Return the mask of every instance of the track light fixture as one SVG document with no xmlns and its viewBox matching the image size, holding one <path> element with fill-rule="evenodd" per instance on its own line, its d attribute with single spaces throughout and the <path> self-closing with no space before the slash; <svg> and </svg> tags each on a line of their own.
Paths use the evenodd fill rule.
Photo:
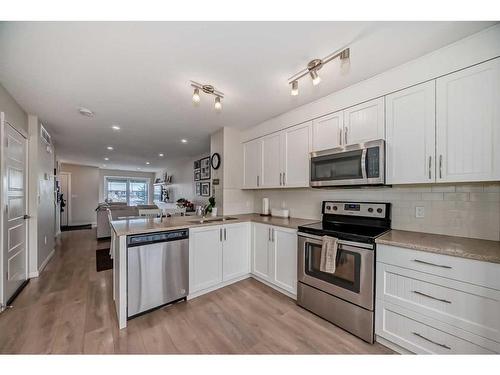
<svg viewBox="0 0 500 375">
<path fill-rule="evenodd" d="M 206 84 L 201 84 L 190 80 L 190 85 L 194 88 L 193 97 L 193 104 L 197 104 L 201 101 L 200 94 L 200 90 L 206 94 L 215 96 L 214 108 L 218 112 L 222 110 L 222 105 L 221 100 L 225 94 L 215 89 L 214 86 Z"/>
<path fill-rule="evenodd" d="M 321 77 L 319 76 L 318 72 L 324 65 L 337 58 L 339 58 L 341 62 L 341 69 L 344 74 L 349 69 L 350 65 L 350 48 L 346 48 L 340 51 L 337 51 L 329 55 L 322 59 L 316 59 L 312 60 L 308 63 L 307 68 L 297 73 L 293 76 L 289 78 L 288 82 L 291 86 L 291 96 L 298 96 L 298 80 L 308 75 L 311 77 L 314 86 L 318 85 L 321 81 Z"/>
</svg>

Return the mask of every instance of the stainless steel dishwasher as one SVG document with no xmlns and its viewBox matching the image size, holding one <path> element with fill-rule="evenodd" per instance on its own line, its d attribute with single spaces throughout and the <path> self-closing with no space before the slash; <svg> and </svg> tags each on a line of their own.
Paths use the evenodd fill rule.
<svg viewBox="0 0 500 375">
<path fill-rule="evenodd" d="M 177 230 L 146 234 L 128 236 L 127 241 L 127 317 L 130 318 L 161 306 L 186 298 L 188 294 L 189 274 L 189 233 L 188 229 Z"/>
</svg>

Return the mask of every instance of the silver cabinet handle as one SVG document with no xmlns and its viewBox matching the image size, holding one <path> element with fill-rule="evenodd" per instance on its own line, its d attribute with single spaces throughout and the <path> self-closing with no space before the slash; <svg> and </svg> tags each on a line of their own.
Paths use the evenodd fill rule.
<svg viewBox="0 0 500 375">
<path fill-rule="evenodd" d="M 227 239 L 227 235 L 225 234 L 227 234 L 226 229 L 226 228 L 224 228 L 224 241 L 228 240 Z"/>
<path fill-rule="evenodd" d="M 419 295 L 435 300 L 450 304 L 452 303 L 451 301 L 435 297 L 432 296 L 428 294 L 418 291 L 413 290 L 412 293 Z"/>
<path fill-rule="evenodd" d="M 339 131 L 339 145 L 342 145 L 342 128 L 340 128 Z"/>
<path fill-rule="evenodd" d="M 432 179 L 431 170 L 432 160 L 432 156 L 429 156 L 428 169 L 428 175 L 429 179 Z"/>
<path fill-rule="evenodd" d="M 268 228 L 268 240 L 270 243 L 271 239 L 271 228 Z"/>
<path fill-rule="evenodd" d="M 347 139 L 348 133 L 348 127 L 345 127 L 344 130 L 344 142 L 345 140 L 344 144 L 346 145 L 348 142 L 348 137 Z"/>
<path fill-rule="evenodd" d="M 449 350 L 452 348 L 444 344 L 442 344 L 427 338 L 424 336 L 416 332 L 412 332 L 415 336 L 419 337 L 433 344 Z"/>
<path fill-rule="evenodd" d="M 280 171 L 280 186 L 282 186 L 282 174 Z"/>
<path fill-rule="evenodd" d="M 257 186 L 259 186 L 259 175 L 257 175 Z"/>
<path fill-rule="evenodd" d="M 222 228 L 220 228 L 219 232 L 220 242 L 222 242 Z"/>
<path fill-rule="evenodd" d="M 432 266 L 444 268 L 448 269 L 452 269 L 452 267 L 451 266 L 436 264 L 424 261 L 418 259 L 414 259 L 413 261 L 419 263 Z"/>
<path fill-rule="evenodd" d="M 442 158 L 443 160 L 442 153 L 439 157 L 439 176 L 441 180 L 442 178 Z"/>
<path fill-rule="evenodd" d="M 283 186 L 285 186 L 286 185 L 285 172 L 283 172 Z"/>
<path fill-rule="evenodd" d="M 275 232 L 274 228 L 271 228 L 271 232 L 272 236 L 271 237 L 271 241 L 274 242 L 275 240 Z"/>
</svg>

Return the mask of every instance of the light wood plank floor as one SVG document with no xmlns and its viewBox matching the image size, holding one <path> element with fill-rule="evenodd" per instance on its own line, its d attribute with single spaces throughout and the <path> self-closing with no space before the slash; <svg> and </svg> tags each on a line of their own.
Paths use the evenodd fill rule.
<svg viewBox="0 0 500 375">
<path fill-rule="evenodd" d="M 351 353 L 377 354 L 392 353 L 380 344 L 370 345 L 299 307 L 291 299 L 252 279 L 248 279 L 184 303 L 163 308 L 129 321 L 126 330 L 118 330 L 112 297 L 112 271 L 95 272 L 95 249 L 109 247 L 109 242 L 95 241 L 95 230 L 80 230 L 62 233 L 57 243 L 56 254 L 39 278 L 33 279 L 13 304 L 14 308 L 0 315 L 0 353 L 90 353 L 94 354 L 117 353 L 167 353 L 178 354 L 215 353 L 219 354 L 296 353 L 306 354 L 323 353 Z"/>
</svg>

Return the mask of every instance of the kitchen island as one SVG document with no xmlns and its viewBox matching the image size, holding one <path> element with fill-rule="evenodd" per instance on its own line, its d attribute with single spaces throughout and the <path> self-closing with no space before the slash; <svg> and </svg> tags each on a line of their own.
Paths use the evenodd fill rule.
<svg viewBox="0 0 500 375">
<path fill-rule="evenodd" d="M 167 218 L 131 218 L 123 220 L 111 221 L 112 232 L 111 251 L 113 259 L 113 296 L 120 329 L 125 328 L 127 323 L 127 236 L 163 232 L 182 229 L 189 229 L 190 235 L 198 233 L 206 227 L 217 227 L 206 229 L 220 230 L 221 241 L 226 238 L 226 232 L 222 229 L 238 227 L 234 224 L 248 225 L 239 235 L 233 236 L 238 238 L 239 243 L 235 243 L 236 248 L 245 248 L 248 255 L 248 265 L 250 265 L 250 258 L 252 239 L 250 223 L 258 223 L 273 227 L 278 227 L 287 232 L 291 239 L 296 238 L 296 231 L 298 226 L 311 223 L 318 220 L 291 218 L 284 218 L 264 216 L 257 214 L 244 214 L 225 217 L 208 217 L 204 219 L 196 216 L 179 216 Z M 236 276 L 231 278 L 227 283 L 241 280 L 250 276 L 250 266 L 248 272 L 240 273 Z M 192 277 L 190 277 L 190 290 L 188 298 L 192 298 L 203 293 L 192 293 Z M 289 257 L 296 258 L 296 246 L 291 246 Z M 202 244 L 209 250 L 210 244 Z M 193 246 L 190 242 L 190 253 Z M 214 258 L 217 256 L 214 251 Z"/>
</svg>

